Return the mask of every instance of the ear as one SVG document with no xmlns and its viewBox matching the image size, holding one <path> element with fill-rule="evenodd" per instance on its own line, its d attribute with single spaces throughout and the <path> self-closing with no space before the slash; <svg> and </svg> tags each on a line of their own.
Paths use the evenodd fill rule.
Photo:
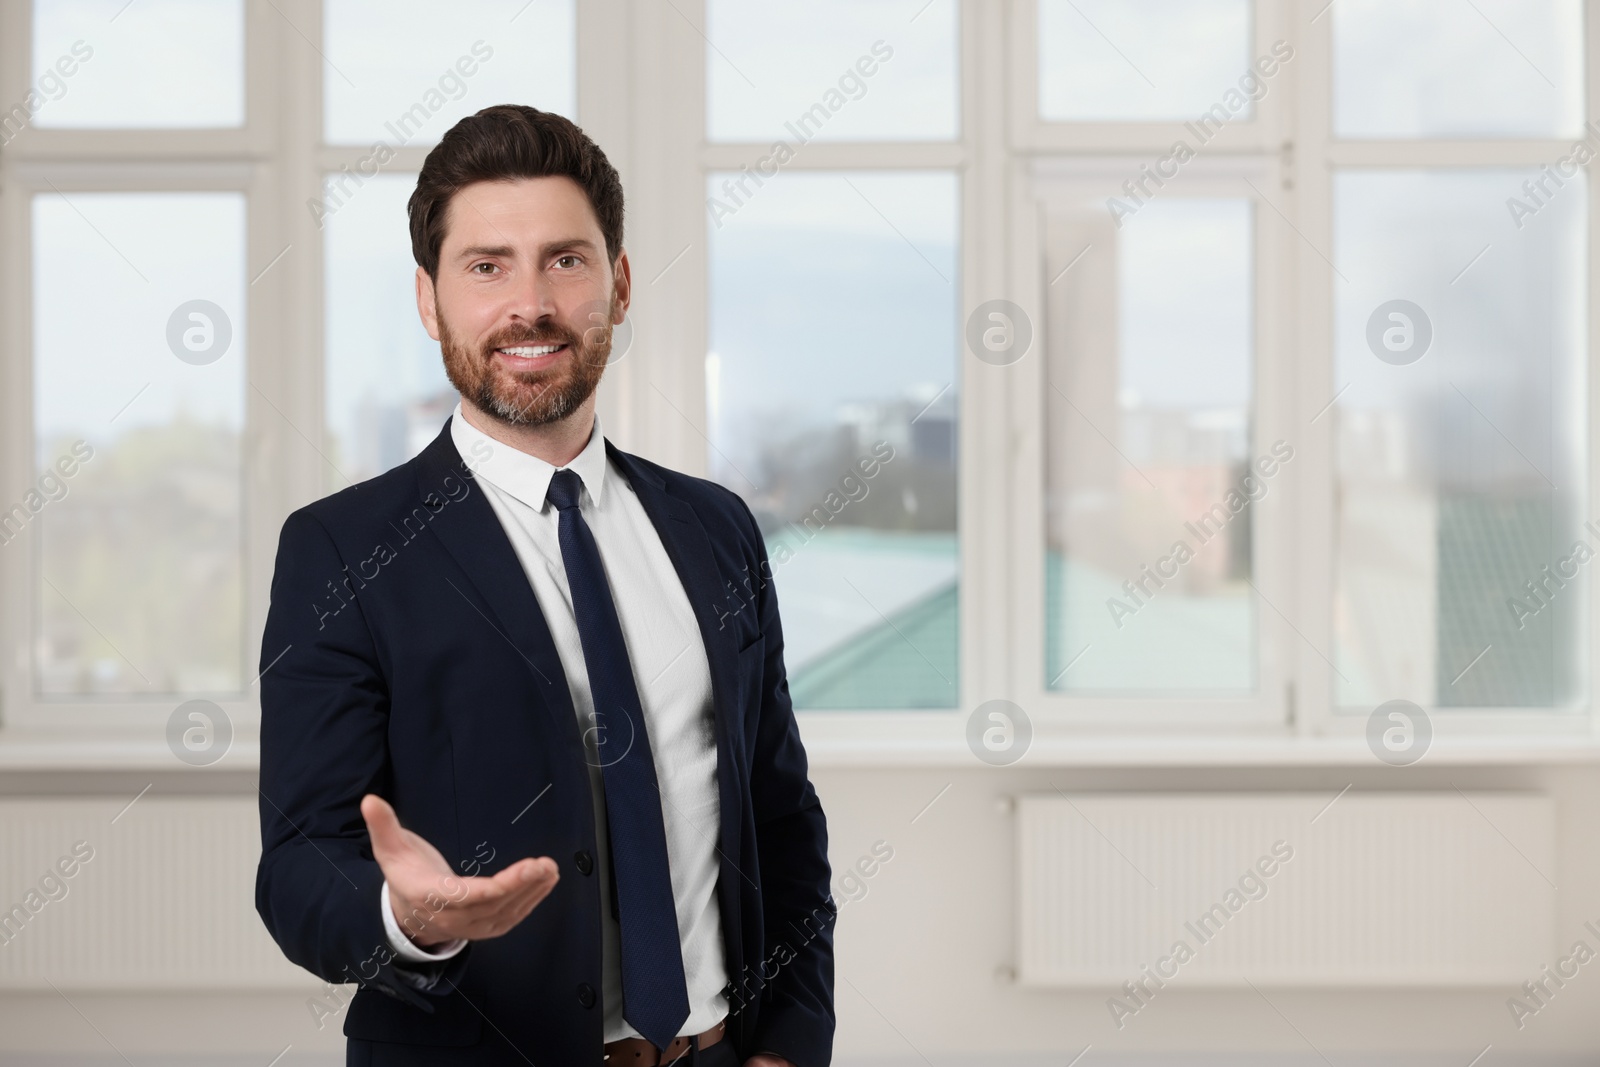
<svg viewBox="0 0 1600 1067">
<path fill-rule="evenodd" d="M 622 249 L 619 253 L 617 261 L 613 268 L 615 289 L 620 305 L 620 310 L 617 318 L 613 325 L 619 325 L 631 303 L 631 269 L 626 250 Z"/>
<path fill-rule="evenodd" d="M 435 288 L 432 280 L 426 271 L 420 266 L 416 268 L 415 279 L 416 297 L 419 316 L 430 338 L 436 341 L 440 340 Z"/>
</svg>

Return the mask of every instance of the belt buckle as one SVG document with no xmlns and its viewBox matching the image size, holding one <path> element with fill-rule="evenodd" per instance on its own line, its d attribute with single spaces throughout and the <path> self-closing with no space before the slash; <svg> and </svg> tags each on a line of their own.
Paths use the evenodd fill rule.
<svg viewBox="0 0 1600 1067">
<path fill-rule="evenodd" d="M 706 1041 L 703 1045 L 701 1040 L 714 1037 L 721 1039 L 725 1034 L 726 1019 L 700 1033 L 693 1035 L 680 1035 L 674 1038 L 666 1049 L 658 1049 L 643 1038 L 624 1038 L 614 1043 L 618 1053 L 635 1041 L 650 1049 L 653 1058 L 647 1059 L 636 1053 L 632 1064 L 619 1064 L 619 1067 L 657 1067 L 680 1062 L 693 1050 L 702 1050 L 714 1042 Z M 664 1057 L 680 1041 L 684 1042 L 680 1051 L 669 1059 Z M 604 1051 L 603 1058 L 608 1061 L 617 1053 Z"/>
<path fill-rule="evenodd" d="M 690 1049 L 687 1040 L 682 1049 L 682 1053 L 669 1059 L 663 1058 L 676 1042 L 685 1041 L 685 1035 L 673 1038 L 667 1049 L 659 1049 L 643 1038 L 624 1038 L 610 1044 L 614 1046 L 612 1051 L 602 1053 L 605 1061 L 617 1060 L 617 1067 L 656 1067 L 677 1062 Z M 623 1055 L 631 1049 L 632 1056 Z"/>
</svg>

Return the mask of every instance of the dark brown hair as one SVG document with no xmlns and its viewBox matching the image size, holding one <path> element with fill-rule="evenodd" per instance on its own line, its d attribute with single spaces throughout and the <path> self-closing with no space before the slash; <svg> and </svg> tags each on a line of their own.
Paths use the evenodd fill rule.
<svg viewBox="0 0 1600 1067">
<path fill-rule="evenodd" d="M 624 200 L 620 177 L 601 149 L 578 126 L 563 116 L 523 105 L 505 104 L 488 107 L 456 123 L 427 155 L 407 207 L 414 259 L 436 281 L 448 205 L 456 190 L 473 182 L 556 176 L 568 176 L 583 189 L 598 220 L 605 242 L 609 261 L 614 264 L 623 244 Z"/>
</svg>

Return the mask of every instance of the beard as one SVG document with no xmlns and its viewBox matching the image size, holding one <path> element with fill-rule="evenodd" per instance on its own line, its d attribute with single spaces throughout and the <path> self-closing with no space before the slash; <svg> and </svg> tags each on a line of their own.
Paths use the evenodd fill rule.
<svg viewBox="0 0 1600 1067">
<path fill-rule="evenodd" d="M 534 327 L 511 327 L 490 335 L 478 348 L 455 335 L 440 309 L 438 317 L 441 347 L 446 375 L 454 388 L 483 412 L 511 426 L 541 425 L 555 422 L 573 413 L 592 395 L 605 371 L 612 346 L 612 323 L 621 305 L 614 288 L 607 308 L 603 313 L 596 302 L 584 316 L 590 324 L 581 334 L 552 319 Z M 519 372 L 510 370 L 493 355 L 496 348 L 564 343 L 567 347 L 555 365 L 541 371 Z"/>
</svg>

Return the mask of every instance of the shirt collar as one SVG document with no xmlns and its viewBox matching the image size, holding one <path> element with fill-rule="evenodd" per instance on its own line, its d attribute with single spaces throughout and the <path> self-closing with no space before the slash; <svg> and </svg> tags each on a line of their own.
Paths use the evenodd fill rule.
<svg viewBox="0 0 1600 1067">
<path fill-rule="evenodd" d="M 460 456 L 486 456 L 472 467 L 474 476 L 485 480 L 537 511 L 543 511 L 550 481 L 557 468 L 546 461 L 495 440 L 467 422 L 458 401 L 451 418 L 451 437 Z M 595 506 L 600 504 L 608 464 L 598 410 L 595 411 L 592 431 L 585 448 L 565 467 L 576 472 Z"/>
</svg>

